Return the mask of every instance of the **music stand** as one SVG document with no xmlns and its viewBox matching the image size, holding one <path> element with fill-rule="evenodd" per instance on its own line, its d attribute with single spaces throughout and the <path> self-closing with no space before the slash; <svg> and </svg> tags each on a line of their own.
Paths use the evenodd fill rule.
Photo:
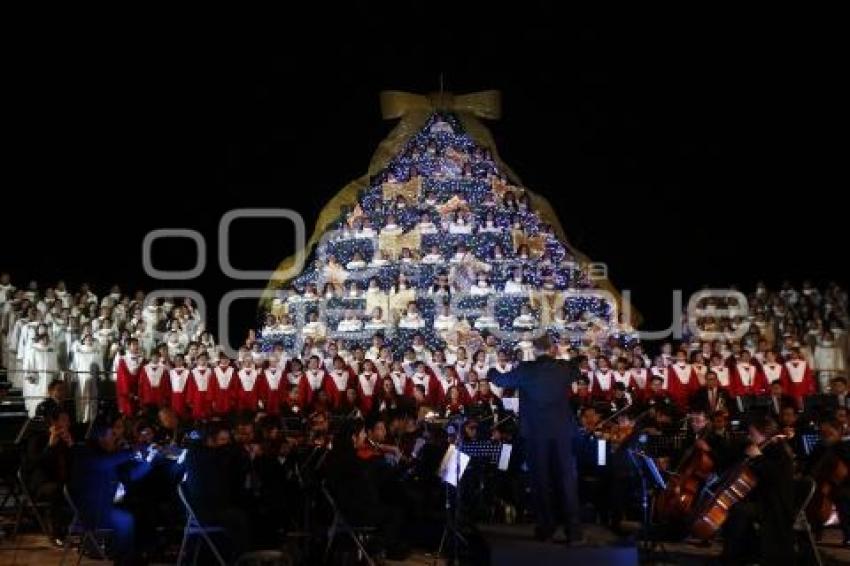
<svg viewBox="0 0 850 566">
<path fill-rule="evenodd" d="M 452 492 L 450 482 L 447 478 L 443 478 L 445 501 L 445 524 L 437 551 L 434 556 L 434 566 L 438 564 L 447 540 L 450 536 L 453 552 L 446 557 L 446 564 L 450 566 L 459 562 L 458 558 L 461 545 L 468 548 L 468 542 L 459 529 L 459 524 L 461 500 L 461 483 L 464 470 L 463 457 L 470 458 L 465 452 L 463 437 L 466 420 L 463 416 L 453 419 L 452 426 L 456 427 L 455 444 L 450 444 L 445 457 L 449 457 L 450 453 L 454 449 L 453 462 L 449 459 L 449 465 L 454 465 L 454 469 L 447 472 L 453 475 L 455 482 L 454 491 L 454 507 L 452 511 Z M 443 470 L 441 465 L 438 471 L 439 475 Z"/>
<path fill-rule="evenodd" d="M 670 557 L 662 541 L 657 537 L 651 521 L 650 506 L 650 489 L 654 492 L 663 491 L 666 487 L 666 483 L 660 471 L 652 458 L 639 449 L 629 447 L 627 451 L 640 480 L 641 490 L 642 523 L 638 539 L 638 550 L 643 556 L 641 560 L 650 563 L 654 563 L 658 561 L 670 562 Z"/>
</svg>

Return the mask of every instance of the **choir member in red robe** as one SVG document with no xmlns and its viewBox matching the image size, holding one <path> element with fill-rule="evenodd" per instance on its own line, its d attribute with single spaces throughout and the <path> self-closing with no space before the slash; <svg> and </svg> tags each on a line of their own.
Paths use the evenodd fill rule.
<svg viewBox="0 0 850 566">
<path fill-rule="evenodd" d="M 413 385 L 422 385 L 425 389 L 425 393 L 426 403 L 432 407 L 438 407 L 442 404 L 443 396 L 443 391 L 436 376 L 431 368 L 421 361 L 417 361 L 414 365 L 414 371 L 410 378 Z"/>
<path fill-rule="evenodd" d="M 721 389 L 728 390 L 732 382 L 731 375 L 731 371 L 728 365 L 724 362 L 722 354 L 714 353 L 711 357 L 710 370 L 714 372 L 717 377 L 718 385 Z"/>
<path fill-rule="evenodd" d="M 259 378 L 259 373 L 254 364 L 253 359 L 247 358 L 241 362 L 241 368 L 238 372 L 238 403 L 237 407 L 239 411 L 248 411 L 253 412 L 257 410 L 259 398 L 259 388 L 258 384 Z"/>
<path fill-rule="evenodd" d="M 208 363 L 208 357 L 206 353 L 200 353 L 196 359 L 197 365 L 190 371 L 190 379 L 188 385 L 188 402 L 191 408 L 192 414 L 192 418 L 196 420 L 205 420 L 212 416 L 213 386 L 212 388 L 213 376 L 213 372 Z"/>
<path fill-rule="evenodd" d="M 649 369 L 643 366 L 642 360 L 635 358 L 633 366 L 630 370 L 633 386 L 634 387 L 633 396 L 634 400 L 638 402 L 642 402 L 646 396 L 649 387 L 651 375 Z"/>
<path fill-rule="evenodd" d="M 682 411 L 687 408 L 690 398 L 699 388 L 699 382 L 692 367 L 687 361 L 687 353 L 683 350 L 679 350 L 676 355 L 676 362 L 671 365 L 667 368 L 667 386 L 669 394 L 672 399 Z"/>
<path fill-rule="evenodd" d="M 602 355 L 597 358 L 597 369 L 593 373 L 591 388 L 591 394 L 595 400 L 609 402 L 613 396 L 614 372 L 610 368 L 608 359 Z"/>
<path fill-rule="evenodd" d="M 236 376 L 236 370 L 225 353 L 221 352 L 216 366 L 213 371 L 213 410 L 216 415 L 221 416 L 225 416 L 230 414 L 235 411 L 238 403 L 238 380 Z"/>
<path fill-rule="evenodd" d="M 459 385 L 451 385 L 448 389 L 445 395 L 444 409 L 444 416 L 447 418 L 464 414 L 466 404 L 461 394 Z"/>
<path fill-rule="evenodd" d="M 290 410 L 297 407 L 303 410 L 306 406 L 308 395 L 308 385 L 306 380 L 306 376 L 303 370 L 303 365 L 300 359 L 294 358 L 289 365 L 289 370 L 286 374 L 286 384 L 288 389 L 287 404 Z"/>
<path fill-rule="evenodd" d="M 326 382 L 328 395 L 332 405 L 335 409 L 339 408 L 342 404 L 348 388 L 355 385 L 356 377 L 343 358 L 338 355 L 333 358 L 332 364 L 332 368 L 329 373 L 329 378 Z"/>
<path fill-rule="evenodd" d="M 171 394 L 170 403 L 171 407 L 180 419 L 184 419 L 189 416 L 188 403 L 188 385 L 190 376 L 190 372 L 185 366 L 184 358 L 182 354 L 176 354 L 173 359 L 174 367 L 169 372 L 169 382 Z"/>
<path fill-rule="evenodd" d="M 329 387 L 327 382 L 329 378 L 322 367 L 320 358 L 314 355 L 309 358 L 308 364 L 308 368 L 304 375 L 304 379 L 306 383 L 306 404 L 310 406 L 314 405 L 318 399 L 320 391 L 324 391 L 326 396 Z"/>
<path fill-rule="evenodd" d="M 148 408 L 154 408 L 158 409 L 168 405 L 170 398 L 170 394 L 168 369 L 162 362 L 160 354 L 154 350 L 151 360 L 141 368 L 139 379 L 139 395 L 141 406 Z"/>
<path fill-rule="evenodd" d="M 768 386 L 765 376 L 757 365 L 752 362 L 751 355 L 748 350 L 742 350 L 740 360 L 732 369 L 730 389 L 730 393 L 736 397 L 755 395 L 761 396 L 767 394 Z"/>
<path fill-rule="evenodd" d="M 778 380 L 783 387 L 787 386 L 789 380 L 788 373 L 786 366 L 779 362 L 777 351 L 770 349 L 765 352 L 765 359 L 762 368 L 765 378 L 769 386 Z M 779 415 L 779 411 L 777 411 L 777 416 Z"/>
<path fill-rule="evenodd" d="M 269 367 L 263 370 L 259 386 L 259 395 L 264 411 L 270 415 L 277 416 L 281 414 L 281 407 L 286 401 L 286 396 L 288 390 L 284 376 L 284 367 L 278 364 L 277 358 L 270 358 L 270 362 Z"/>
<path fill-rule="evenodd" d="M 379 381 L 379 377 L 374 363 L 370 360 L 366 360 L 364 364 L 364 372 L 359 375 L 357 385 L 360 408 L 364 415 L 372 413 L 373 404 L 378 387 Z"/>
<path fill-rule="evenodd" d="M 138 340 L 132 337 L 128 342 L 128 352 L 115 357 L 114 366 L 115 374 L 117 402 L 119 411 L 125 416 L 135 416 L 138 410 L 138 380 L 143 361 Z"/>
<path fill-rule="evenodd" d="M 393 362 L 391 372 L 390 370 L 388 377 L 392 382 L 396 393 L 396 395 L 405 397 L 409 399 L 413 399 L 413 391 L 414 385 L 410 378 L 404 370 L 401 362 Z"/>
<path fill-rule="evenodd" d="M 803 408 L 803 399 L 807 396 L 816 394 L 816 389 L 814 375 L 808 364 L 802 357 L 799 348 L 794 348 L 790 351 L 789 360 L 785 365 L 787 370 L 788 379 L 787 383 L 783 385 L 784 390 L 796 400 L 798 408 Z"/>
</svg>

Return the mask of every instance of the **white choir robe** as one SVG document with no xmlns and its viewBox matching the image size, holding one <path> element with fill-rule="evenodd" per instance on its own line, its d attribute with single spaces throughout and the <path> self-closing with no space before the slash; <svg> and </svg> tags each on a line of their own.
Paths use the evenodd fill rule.
<svg viewBox="0 0 850 566">
<path fill-rule="evenodd" d="M 29 350 L 23 365 L 24 374 L 23 391 L 26 409 L 30 417 L 34 417 L 38 404 L 47 397 L 49 382 L 58 377 L 58 364 L 56 352 L 52 347 L 35 344 Z"/>
<path fill-rule="evenodd" d="M 97 415 L 97 387 L 99 374 L 103 371 L 102 361 L 103 357 L 98 347 L 81 346 L 75 349 L 72 363 L 70 368 L 74 375 L 76 387 L 76 414 L 78 422 L 89 422 Z"/>
</svg>

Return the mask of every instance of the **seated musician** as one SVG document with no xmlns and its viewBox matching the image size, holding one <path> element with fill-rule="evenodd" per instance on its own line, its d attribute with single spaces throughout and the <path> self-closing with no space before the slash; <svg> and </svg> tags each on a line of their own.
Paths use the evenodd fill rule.
<svg viewBox="0 0 850 566">
<path fill-rule="evenodd" d="M 780 380 L 775 380 L 770 384 L 769 393 L 769 401 L 768 409 L 770 416 L 775 419 L 779 420 L 781 416 L 783 408 L 787 406 L 797 407 L 794 397 L 786 394 L 782 383 Z"/>
<path fill-rule="evenodd" d="M 406 557 L 407 551 L 401 536 L 401 528 L 405 524 L 402 511 L 397 507 L 388 504 L 380 497 L 380 487 L 374 475 L 372 467 L 368 461 L 358 457 L 366 449 L 367 437 L 363 421 L 359 420 L 346 420 L 334 437 L 332 446 L 325 464 L 327 475 L 328 488 L 342 513 L 348 522 L 355 526 L 368 526 L 377 528 L 386 543 L 387 558 L 401 560 Z"/>
<path fill-rule="evenodd" d="M 807 473 L 822 485 L 824 481 L 828 481 L 830 476 L 834 476 L 836 467 L 842 462 L 846 466 L 850 467 L 850 443 L 842 439 L 840 424 L 833 419 L 823 419 L 820 425 L 820 442 L 816 445 L 808 459 L 805 469 Z M 843 536 L 843 546 L 850 547 L 850 479 L 845 478 L 839 485 L 831 485 L 830 498 L 837 511 Z M 812 527 L 819 539 L 824 526 L 819 522 L 812 521 Z"/>
<path fill-rule="evenodd" d="M 850 408 L 850 394 L 848 394 L 848 388 L 847 379 L 842 376 L 832 378 L 831 383 L 831 388 L 830 393 L 833 399 L 834 399 L 835 407 L 840 407 L 845 409 Z"/>
<path fill-rule="evenodd" d="M 570 402 L 575 413 L 578 414 L 581 409 L 585 407 L 592 406 L 592 398 L 590 392 L 590 382 L 588 378 L 584 376 L 577 379 L 574 383 L 574 388 L 573 393 L 570 397 Z"/>
<path fill-rule="evenodd" d="M 645 396 L 644 403 L 647 409 L 650 409 L 659 406 L 668 406 L 672 405 L 672 400 L 668 393 L 663 388 L 664 378 L 659 375 L 653 375 L 650 381 L 648 390 Z"/>
<path fill-rule="evenodd" d="M 781 437 L 776 438 L 780 428 L 771 417 L 755 414 L 749 422 L 749 443 L 744 451 L 749 460 L 749 467 L 759 482 L 748 497 L 731 508 L 724 529 L 724 547 L 722 561 L 731 564 L 742 564 L 754 562 L 762 564 L 785 564 L 794 554 L 794 536 L 793 525 L 795 517 L 794 474 L 793 458 L 790 449 Z"/>
<path fill-rule="evenodd" d="M 719 410 L 729 410 L 732 406 L 729 396 L 726 390 L 720 388 L 717 375 L 714 371 L 708 370 L 705 375 L 705 384 L 696 392 L 691 400 L 691 409 L 704 411 L 707 415 Z"/>
<path fill-rule="evenodd" d="M 796 460 L 805 458 L 805 449 L 802 437 L 797 409 L 794 405 L 787 405 L 782 408 L 779 421 L 780 427 L 780 432 L 787 437 L 786 442 L 792 450 Z"/>
<path fill-rule="evenodd" d="M 729 414 L 727 410 L 720 409 L 711 414 L 711 419 L 701 435 L 694 441 L 694 445 L 701 450 L 710 453 L 714 466 L 714 472 L 719 475 L 725 472 L 736 460 L 742 449 L 739 443 L 733 439 L 729 423 Z"/>
</svg>

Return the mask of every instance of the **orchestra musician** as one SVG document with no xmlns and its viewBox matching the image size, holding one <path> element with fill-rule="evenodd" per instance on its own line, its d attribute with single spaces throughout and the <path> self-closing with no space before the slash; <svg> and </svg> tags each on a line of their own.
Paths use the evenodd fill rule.
<svg viewBox="0 0 850 566">
<path fill-rule="evenodd" d="M 724 546 L 722 559 L 728 564 L 744 564 L 754 562 L 762 564 L 785 564 L 794 554 L 794 536 L 793 525 L 795 517 L 794 478 L 793 456 L 788 446 L 778 434 L 779 428 L 776 422 L 770 417 L 756 413 L 750 418 L 748 430 L 749 442 L 744 452 L 758 483 L 746 499 L 732 506 L 724 528 Z"/>
</svg>

